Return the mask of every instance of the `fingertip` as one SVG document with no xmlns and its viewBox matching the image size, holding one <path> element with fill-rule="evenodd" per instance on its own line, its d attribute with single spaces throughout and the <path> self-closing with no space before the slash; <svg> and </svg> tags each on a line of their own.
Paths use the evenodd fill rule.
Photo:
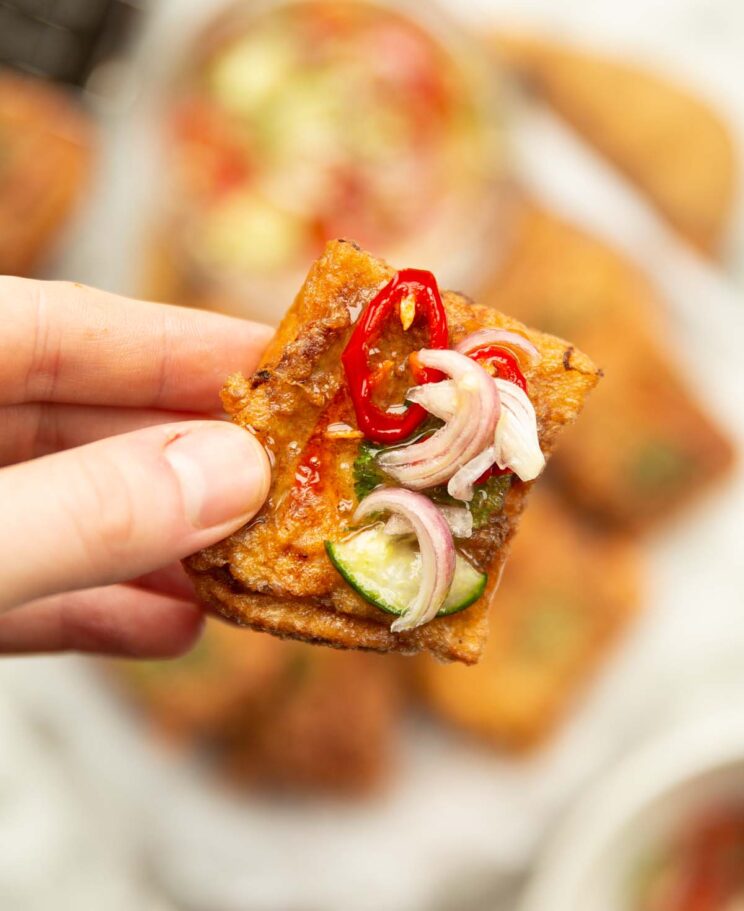
<svg viewBox="0 0 744 911">
<path fill-rule="evenodd" d="M 268 454 L 265 448 L 257 438 L 250 432 L 244 431 L 250 440 L 254 455 L 256 470 L 257 482 L 255 490 L 255 495 L 252 506 L 252 515 L 259 511 L 264 504 L 268 496 L 272 478 L 272 472 L 271 465 Z"/>
<path fill-rule="evenodd" d="M 100 611 L 93 610 L 84 601 L 70 606 L 70 636 L 65 648 L 79 651 L 151 660 L 176 658 L 190 651 L 200 638 L 204 624 L 204 615 L 201 609 L 192 603 L 160 596 L 143 596 L 135 590 L 128 591 L 120 599 L 104 598 Z"/>
<path fill-rule="evenodd" d="M 216 540 L 236 529 L 253 517 L 263 504 L 268 494 L 271 478 L 271 469 L 265 449 L 251 433 L 233 424 L 220 422 L 203 422 L 180 429 L 166 445 L 165 456 L 177 480 L 187 520 L 196 529 L 211 530 L 210 538 Z"/>
<path fill-rule="evenodd" d="M 185 655 L 196 645 L 202 635 L 205 620 L 203 611 L 193 603 L 164 599 L 157 605 L 149 604 L 147 617 L 136 630 L 128 630 L 127 641 L 121 640 L 115 644 L 120 648 L 120 653 L 134 658 L 147 659 L 173 659 Z"/>
<path fill-rule="evenodd" d="M 248 522 L 261 507 L 269 491 L 271 472 L 268 457 L 258 440 L 246 430 L 227 422 L 202 420 L 148 427 L 0 471 L 0 500 L 13 519 L 0 528 L 0 576 L 5 584 L 0 591 L 0 607 L 8 607 L 58 592 L 88 588 L 136 578 L 222 540 Z M 40 560 L 43 553 L 54 553 L 54 560 Z"/>
</svg>

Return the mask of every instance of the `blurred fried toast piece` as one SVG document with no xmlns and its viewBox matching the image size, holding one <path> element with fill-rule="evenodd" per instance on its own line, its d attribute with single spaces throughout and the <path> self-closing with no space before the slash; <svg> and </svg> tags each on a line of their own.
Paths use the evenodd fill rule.
<svg viewBox="0 0 744 911">
<path fill-rule="evenodd" d="M 498 601 L 491 608 L 489 638 L 483 658 L 475 667 L 444 666 L 425 656 L 416 659 L 414 679 L 418 693 L 433 712 L 453 724 L 510 750 L 521 750 L 538 745 L 554 729 L 586 686 L 600 661 L 634 616 L 638 605 L 638 556 L 634 547 L 621 537 L 602 535 L 581 525 L 542 489 L 535 494 L 505 570 Z"/>
<path fill-rule="evenodd" d="M 273 455 L 272 486 L 266 505 L 253 521 L 226 540 L 189 558 L 185 564 L 201 599 L 214 610 L 245 625 L 281 636 L 342 647 L 411 653 L 427 649 L 445 659 L 473 663 L 479 657 L 487 631 L 487 605 L 496 588 L 507 549 L 530 485 L 515 481 L 506 495 L 503 510 L 468 541 L 470 559 L 490 577 L 484 595 L 462 612 L 439 618 L 406 633 L 391 633 L 389 617 L 358 595 L 332 566 L 323 543 L 346 535 L 356 500 L 352 467 L 360 446 L 358 438 L 329 440 L 325 430 L 331 423 L 344 422 L 355 429 L 356 420 L 340 359 L 358 313 L 394 274 L 392 268 L 346 241 L 333 241 L 313 267 L 253 377 L 231 376 L 223 392 L 224 407 L 237 423 L 255 432 Z M 537 346 L 543 359 L 527 373 L 542 451 L 549 455 L 562 428 L 575 419 L 587 394 L 598 381 L 598 371 L 585 355 L 564 341 L 534 331 L 489 308 L 476 306 L 460 295 L 444 291 L 443 298 L 452 345 L 481 326 L 505 327 L 522 332 Z M 402 361 L 425 343 L 426 331 L 413 325 L 401 341 L 394 337 L 395 357 Z M 383 331 L 377 347 L 391 343 Z"/>
<path fill-rule="evenodd" d="M 707 254 L 719 254 L 734 200 L 738 177 L 736 153 L 730 131 L 717 113 L 687 89 L 637 65 L 536 38 L 512 35 L 498 35 L 495 44 L 503 60 L 537 94 L 543 98 L 584 137 L 631 179 L 681 235 Z"/>
<path fill-rule="evenodd" d="M 585 426 L 574 435 L 568 433 L 556 464 L 557 472 L 577 503 L 594 516 L 610 517 L 613 522 L 629 531 L 643 531 L 657 521 L 666 520 L 725 476 L 733 461 L 733 450 L 728 440 L 691 398 L 679 372 L 672 366 L 656 343 L 643 332 L 632 338 L 634 363 L 632 380 L 623 383 L 619 377 L 630 375 L 629 352 L 609 351 L 603 360 L 608 379 L 603 388 L 601 399 L 588 410 Z"/>
<path fill-rule="evenodd" d="M 244 721 L 255 716 L 266 697 L 285 672 L 288 658 L 285 644 L 270 637 L 254 636 L 218 620 L 209 620 L 200 640 L 192 651 L 179 659 L 164 661 L 115 661 L 110 665 L 128 694 L 146 710 L 146 715 L 159 735 L 175 742 L 210 742 L 219 740 L 237 717 Z"/>
<path fill-rule="evenodd" d="M 663 347 L 664 323 L 661 305 L 645 276 L 606 244 L 539 207 L 527 203 L 503 270 L 484 299 L 537 327 L 573 339 L 599 363 L 606 374 L 580 422 L 566 433 L 549 469 L 571 499 L 596 516 L 628 530 L 642 530 L 673 513 L 724 475 L 732 460 L 732 448 L 727 438 L 697 403 Z"/>
<path fill-rule="evenodd" d="M 391 764 L 393 730 L 399 714 L 398 684 L 393 668 L 386 656 L 312 647 L 303 643 L 284 642 L 289 659 L 282 681 L 260 715 L 247 725 L 237 727 L 229 736 L 224 765 L 232 779 L 288 790 L 322 791 L 341 793 L 362 793 L 381 785 Z"/>
<path fill-rule="evenodd" d="M 91 165 L 92 132 L 90 123 L 80 108 L 60 89 L 38 80 L 20 76 L 0 67 L 0 274 L 29 275 L 45 255 L 80 196 Z"/>
<path fill-rule="evenodd" d="M 115 662 L 113 666 L 118 682 L 141 707 L 156 734 L 184 748 L 203 751 L 213 764 L 233 781 L 297 791 L 363 792 L 379 784 L 387 767 L 398 709 L 398 685 L 394 670 L 382 657 L 321 649 L 257 634 L 211 619 L 200 642 L 192 653 L 175 661 Z"/>
</svg>

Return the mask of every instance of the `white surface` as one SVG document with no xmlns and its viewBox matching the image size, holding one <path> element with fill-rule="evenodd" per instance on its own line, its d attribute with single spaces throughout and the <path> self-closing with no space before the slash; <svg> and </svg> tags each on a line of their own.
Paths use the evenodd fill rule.
<svg viewBox="0 0 744 911">
<path fill-rule="evenodd" d="M 3 776 L 19 791 L 38 778 L 34 763 L 41 760 L 56 781 L 36 844 L 59 900 L 49 905 L 46 880 L 21 839 L 14 864 L 0 867 L 0 901 L 11 887 L 25 900 L 24 909 L 87 908 L 74 889 L 90 863 L 72 850 L 82 818 L 99 835 L 90 850 L 105 850 L 113 873 L 97 894 L 99 911 L 144 905 L 122 905 L 116 883 L 132 876 L 136 858 L 184 908 L 214 911 L 376 909 L 416 911 L 441 907 L 467 911 L 467 895 L 479 896 L 477 907 L 491 907 L 502 879 L 528 867 L 553 821 L 604 767 L 651 731 L 684 714 L 702 692 L 725 693 L 744 707 L 744 568 L 741 521 L 744 504 L 744 476 L 740 470 L 726 490 L 704 501 L 651 544 L 647 611 L 559 738 L 541 754 L 521 764 L 502 759 L 414 721 L 408 725 L 400 752 L 396 786 L 378 802 L 354 805 L 237 800 L 202 785 L 187 764 L 160 756 L 104 687 L 90 685 L 91 669 L 80 659 L 9 661 L 0 663 L 0 691 L 54 736 L 54 769 L 41 742 L 31 739 L 23 750 L 8 750 L 5 743 L 22 741 L 17 722 L 0 712 Z M 697 373 L 700 351 L 707 362 L 698 387 L 720 419 L 742 442 L 744 325 L 741 304 L 725 281 L 677 244 L 628 189 L 547 116 L 527 113 L 516 122 L 517 159 L 526 179 L 557 207 L 611 237 L 643 261 L 669 297 L 673 343 L 683 364 Z M 622 46 L 637 46 L 670 61 L 686 61 L 724 104 L 741 105 L 740 80 L 719 93 L 715 75 L 726 70 L 718 58 L 713 73 L 702 62 L 714 47 L 728 60 L 744 13 L 738 3 L 678 3 L 622 4 L 481 2 L 471 10 L 516 10 L 529 17 L 560 18 L 560 29 Z M 69 275 L 124 289 L 137 242 L 131 228 L 147 201 L 137 181 L 127 183 L 127 143 L 110 144 L 105 173 L 119 175 L 99 202 L 67 267 Z M 730 24 L 714 39 L 695 26 L 704 8 Z M 13 816 L 0 808 L 0 850 Z M 22 818 L 34 819 L 31 802 Z M 71 835 L 61 840 L 57 824 Z M 169 3 L 172 12 L 188 5 Z"/>
<path fill-rule="evenodd" d="M 144 911 L 165 911 L 165 905 L 151 903 L 139 887 L 129 859 L 129 850 L 116 833 L 108 830 L 100 814 L 91 814 L 90 795 L 77 794 L 55 758 L 49 730 L 34 728 L 3 692 L 0 696 L 0 884 L 0 909 L 10 911 L 101 911 L 101 897 L 105 896 L 105 911 L 132 911 L 133 907 Z"/>
</svg>

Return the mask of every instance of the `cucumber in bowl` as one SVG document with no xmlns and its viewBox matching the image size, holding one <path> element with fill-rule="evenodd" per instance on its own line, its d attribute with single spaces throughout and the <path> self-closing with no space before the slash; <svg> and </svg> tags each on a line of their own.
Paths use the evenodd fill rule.
<svg viewBox="0 0 744 911">
<path fill-rule="evenodd" d="M 405 612 L 418 591 L 421 577 L 421 560 L 415 537 L 411 535 L 394 536 L 384 532 L 384 523 L 380 522 L 353 533 L 338 542 L 325 541 L 326 552 L 334 566 L 351 587 L 369 602 L 385 612 L 400 616 Z M 458 552 L 454 578 L 448 595 L 437 616 L 450 615 L 467 608 L 483 594 L 488 576 L 477 570 Z"/>
</svg>

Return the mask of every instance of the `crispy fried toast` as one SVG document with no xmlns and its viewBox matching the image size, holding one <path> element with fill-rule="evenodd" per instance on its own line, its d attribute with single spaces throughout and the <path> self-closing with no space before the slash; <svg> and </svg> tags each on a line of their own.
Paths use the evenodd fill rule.
<svg viewBox="0 0 744 911">
<path fill-rule="evenodd" d="M 730 130 L 712 107 L 689 90 L 642 66 L 529 36 L 498 35 L 495 44 L 503 62 L 631 180 L 684 238 L 711 256 L 720 253 L 736 195 L 738 173 L 736 153 Z"/>
<path fill-rule="evenodd" d="M 201 599 L 217 612 L 257 630 L 332 646 L 412 653 L 427 649 L 442 659 L 477 662 L 486 637 L 488 605 L 493 599 L 511 539 L 530 484 L 513 483 L 501 511 L 468 544 L 468 557 L 490 578 L 484 594 L 468 609 L 401 634 L 390 632 L 390 618 L 362 598 L 339 576 L 326 555 L 324 541 L 344 535 L 356 503 L 352 469 L 360 441 L 327 438 L 327 425 L 344 421 L 354 428 L 355 416 L 346 386 L 340 358 L 359 312 L 394 274 L 394 269 L 346 241 L 333 241 L 313 267 L 253 377 L 232 376 L 223 391 L 224 406 L 235 422 L 256 434 L 269 451 L 273 464 L 273 479 L 268 501 L 255 519 L 227 539 L 189 558 L 185 564 Z M 502 327 L 523 332 L 538 348 L 542 361 L 527 373 L 543 453 L 550 454 L 563 427 L 575 419 L 600 375 L 591 360 L 567 342 L 529 329 L 490 308 L 476 306 L 459 294 L 445 291 L 443 298 L 452 344 L 481 327 Z M 410 341 L 412 352 L 426 340 L 413 334 Z"/>
</svg>

